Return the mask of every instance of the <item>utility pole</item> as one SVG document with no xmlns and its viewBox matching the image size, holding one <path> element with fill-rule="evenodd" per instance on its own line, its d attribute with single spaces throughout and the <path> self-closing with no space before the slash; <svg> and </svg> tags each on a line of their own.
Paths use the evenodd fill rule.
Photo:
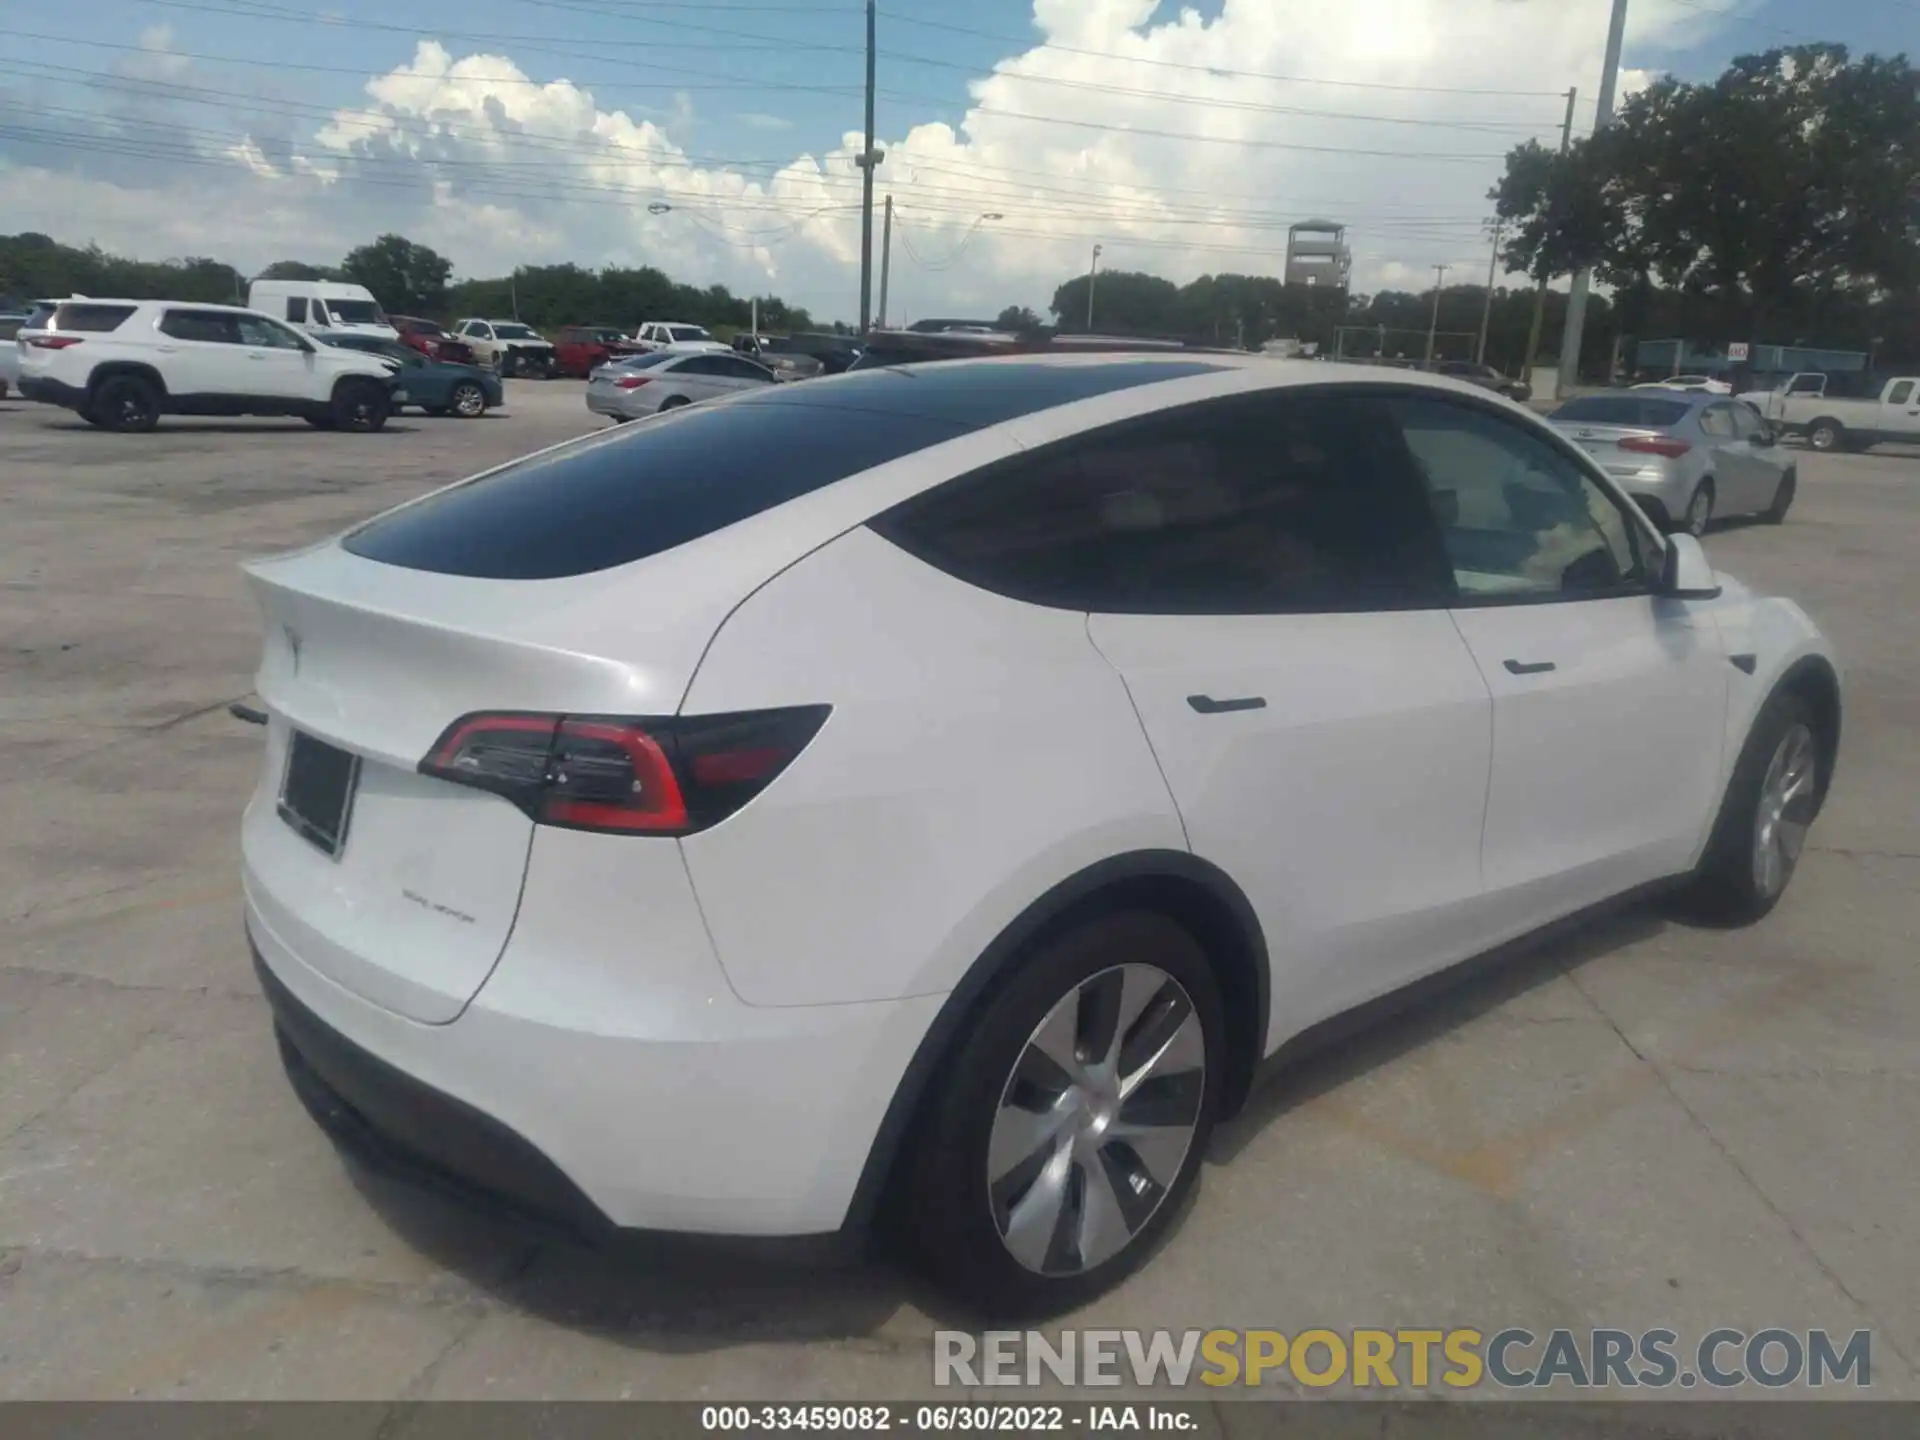
<svg viewBox="0 0 1920 1440">
<path fill-rule="evenodd" d="M 1437 324 L 1441 295 L 1445 273 L 1451 266 L 1443 264 L 1433 266 L 1436 273 L 1436 281 L 1425 359 L 1429 365 L 1433 361 L 1437 332 Z"/>
<path fill-rule="evenodd" d="M 1086 328 L 1088 333 L 1092 333 L 1094 313 L 1094 294 L 1098 261 L 1102 252 L 1102 246 L 1096 243 L 1092 248 L 1089 277 Z"/>
<path fill-rule="evenodd" d="M 1487 284 L 1483 307 L 1483 313 L 1476 353 L 1476 363 L 1484 365 L 1489 334 L 1491 313 L 1503 222 L 1500 218 L 1496 217 L 1493 223 L 1492 238 L 1492 252 L 1490 258 Z"/>
<path fill-rule="evenodd" d="M 1571 290 L 1559 364 L 1559 392 L 1564 395 L 1576 383 L 1591 276 L 1591 268 L 1584 268 L 1575 275 Z M 1614 0 L 1596 110 L 1595 134 L 1610 125 L 1613 117 L 1614 100 L 1623 42 L 1628 0 Z"/>
<path fill-rule="evenodd" d="M 891 232 L 893 220 L 893 199 L 890 193 L 885 197 L 880 282 L 877 318 L 879 328 L 885 329 L 887 324 L 890 266 Z"/>
<path fill-rule="evenodd" d="M 1519 378 L 1529 381 L 1541 341 L 1544 321 L 1544 311 L 1548 285 L 1543 277 L 1537 283 L 1534 309 L 1524 361 L 1525 371 Z M 1563 163 L 1570 149 L 1571 133 L 1577 102 L 1577 87 L 1571 87 L 1567 93 L 1567 105 L 1563 127 L 1560 153 Z"/>
<path fill-rule="evenodd" d="M 880 159 L 874 148 L 876 63 L 876 11 L 875 0 L 867 0 L 865 10 L 866 32 L 866 75 L 864 143 L 863 152 L 857 162 L 863 172 L 860 305 L 860 333 L 864 336 L 871 328 L 873 209 L 874 171 Z"/>
</svg>

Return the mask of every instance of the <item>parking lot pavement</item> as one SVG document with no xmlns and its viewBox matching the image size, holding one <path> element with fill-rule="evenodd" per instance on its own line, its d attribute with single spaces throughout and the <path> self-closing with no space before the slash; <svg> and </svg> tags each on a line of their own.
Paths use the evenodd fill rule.
<svg viewBox="0 0 1920 1440">
<path fill-rule="evenodd" d="M 258 765 L 258 732 L 224 713 L 250 686 L 258 629 L 234 565 L 248 555 L 302 544 L 433 485 L 590 428 L 577 383 L 510 382 L 508 411 L 474 422 L 407 417 L 369 438 L 267 422 L 171 423 L 152 436 L 106 436 L 57 411 L 0 403 L 0 1010 L 0 1396 L 860 1398 L 927 1393 L 932 1330 L 955 1321 L 889 1267 L 793 1271 L 666 1246 L 612 1260 L 522 1238 L 344 1167 L 284 1085 L 240 932 L 235 823 Z M 1279 1079 L 1220 1137 L 1197 1202 L 1155 1264 L 1073 1323 L 1114 1327 L 1554 1327 L 1871 1329 L 1874 1392 L 1913 1395 L 1920 1347 L 1920 1152 L 1911 1144 L 1920 1085 L 1920 802 L 1920 455 L 1890 451 L 1855 457 L 1802 456 L 1800 499 L 1786 526 L 1727 529 L 1706 542 L 1715 562 L 1757 585 L 1794 594 L 1829 629 L 1849 666 L 1847 729 L 1833 799 L 1792 891 L 1771 920 L 1748 932 L 1692 929 L 1644 908 L 1555 943 Z"/>
</svg>

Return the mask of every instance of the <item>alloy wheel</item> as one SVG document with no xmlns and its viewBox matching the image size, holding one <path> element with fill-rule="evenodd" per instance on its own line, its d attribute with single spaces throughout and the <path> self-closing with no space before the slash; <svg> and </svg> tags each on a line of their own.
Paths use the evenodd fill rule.
<svg viewBox="0 0 1920 1440">
<path fill-rule="evenodd" d="M 1712 492 L 1706 485 L 1698 487 L 1689 501 L 1686 514 L 1686 530 L 1696 538 L 1705 535 L 1711 519 L 1713 500 Z"/>
<path fill-rule="evenodd" d="M 996 1228 L 1009 1254 L 1028 1271 L 1057 1277 L 1089 1271 L 1121 1253 L 1160 1209 L 1180 1173 L 1200 1122 L 1208 1057 L 1204 1029 L 1187 990 L 1165 971 L 1151 964 L 1124 964 L 1091 975 L 1058 1001 L 1031 1034 L 1003 1089 L 988 1143 L 988 1192 Z"/>
<path fill-rule="evenodd" d="M 483 413 L 485 406 L 485 396 L 477 385 L 466 383 L 456 388 L 453 397 L 453 408 L 461 417 L 472 418 Z"/>
<path fill-rule="evenodd" d="M 1770 900 L 1782 891 L 1797 864 L 1814 811 L 1818 759 L 1811 729 L 1806 723 L 1794 723 L 1782 735 L 1762 781 L 1755 815 L 1751 856 L 1755 889 Z"/>
</svg>

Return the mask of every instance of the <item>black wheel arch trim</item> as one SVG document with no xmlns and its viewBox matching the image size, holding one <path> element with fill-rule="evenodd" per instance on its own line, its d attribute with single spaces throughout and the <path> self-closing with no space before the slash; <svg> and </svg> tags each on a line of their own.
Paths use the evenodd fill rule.
<svg viewBox="0 0 1920 1440">
<path fill-rule="evenodd" d="M 1830 790 L 1835 771 L 1844 712 L 1844 698 L 1837 671 L 1827 658 L 1818 654 L 1805 656 L 1788 667 L 1776 681 L 1755 717 L 1779 694 L 1792 692 L 1807 696 L 1823 710 L 1819 717 L 1822 723 L 1817 735 L 1821 747 L 1815 814 L 1822 808 Z"/>
<path fill-rule="evenodd" d="M 1248 1095 L 1266 1051 L 1271 982 L 1266 940 L 1250 900 L 1224 870 L 1186 851 L 1141 850 L 1108 857 L 1061 881 L 1032 903 L 989 944 L 946 998 L 903 1073 L 873 1141 L 841 1229 L 848 1232 L 871 1228 L 892 1185 L 913 1117 L 988 990 L 1035 945 L 1052 933 L 1111 903 L 1124 903 L 1130 892 L 1152 909 L 1151 888 L 1155 883 L 1195 889 L 1207 896 L 1232 927 L 1226 939 L 1239 947 L 1253 991 L 1251 996 L 1222 995 L 1229 1024 L 1240 1023 L 1223 1094 L 1222 1117 L 1236 1111 Z"/>
<path fill-rule="evenodd" d="M 150 364 L 132 360 L 110 360 L 97 365 L 88 378 L 85 392 L 90 399 L 108 380 L 129 377 L 139 379 L 152 386 L 163 401 L 171 397 L 161 373 Z"/>
</svg>

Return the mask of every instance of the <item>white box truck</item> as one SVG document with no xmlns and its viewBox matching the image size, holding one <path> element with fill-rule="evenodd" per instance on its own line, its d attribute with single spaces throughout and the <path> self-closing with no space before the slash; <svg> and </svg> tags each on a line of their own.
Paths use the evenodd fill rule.
<svg viewBox="0 0 1920 1440">
<path fill-rule="evenodd" d="M 361 335 L 395 340 L 400 337 L 367 287 L 343 282 L 296 280 L 256 280 L 250 285 L 249 307 L 282 320 L 322 340 L 331 335 Z"/>
</svg>

